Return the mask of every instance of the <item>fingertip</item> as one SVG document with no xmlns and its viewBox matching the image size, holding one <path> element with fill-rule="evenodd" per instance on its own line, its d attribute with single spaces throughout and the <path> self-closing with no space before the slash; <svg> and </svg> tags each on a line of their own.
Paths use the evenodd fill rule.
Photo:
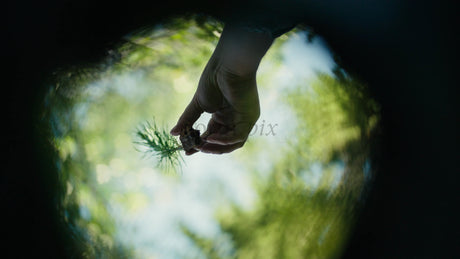
<svg viewBox="0 0 460 259">
<path fill-rule="evenodd" d="M 180 135 L 180 130 L 178 126 L 177 125 L 171 129 L 170 132 L 171 135 L 176 136 Z"/>
</svg>

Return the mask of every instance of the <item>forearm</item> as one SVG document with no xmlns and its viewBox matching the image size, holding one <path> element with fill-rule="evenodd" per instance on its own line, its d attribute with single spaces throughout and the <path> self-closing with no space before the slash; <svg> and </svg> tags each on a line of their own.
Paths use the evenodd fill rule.
<svg viewBox="0 0 460 259">
<path fill-rule="evenodd" d="M 228 70 L 229 73 L 239 76 L 255 75 L 256 72 L 261 60 L 273 42 L 274 38 L 269 33 L 263 32 L 255 32 L 241 26 L 231 25 L 226 25 L 224 29 L 214 54 L 218 58 L 217 62 L 221 69 Z"/>
</svg>

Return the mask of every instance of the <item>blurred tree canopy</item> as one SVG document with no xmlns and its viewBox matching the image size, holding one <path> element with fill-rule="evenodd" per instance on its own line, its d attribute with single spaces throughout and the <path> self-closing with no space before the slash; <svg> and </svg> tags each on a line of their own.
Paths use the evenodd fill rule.
<svg viewBox="0 0 460 259">
<path fill-rule="evenodd" d="M 356 214 L 359 209 L 359 202 L 362 198 L 366 179 L 370 180 L 370 147 L 379 117 L 379 105 L 368 96 L 364 85 L 349 77 L 340 77 L 321 74 L 312 82 L 307 82 L 288 92 L 285 97 L 299 118 L 297 134 L 286 150 L 276 150 L 281 157 L 267 180 L 256 179 L 255 184 L 259 199 L 254 209 L 246 211 L 236 206 L 221 209 L 216 215 L 224 232 L 231 237 L 234 247 L 232 253 L 223 255 L 218 253 L 220 244 L 197 236 L 188 231 L 184 232 L 199 245 L 208 258 L 337 258 L 346 244 L 349 233 L 353 227 Z M 304 177 L 312 177 L 317 165 L 320 164 L 321 175 L 317 186 L 313 187 L 306 184 Z M 343 172 L 338 183 L 334 186 L 334 178 L 337 178 L 337 164 Z"/>
<path fill-rule="evenodd" d="M 126 150 L 132 147 L 132 133 L 138 123 L 155 115 L 156 121 L 165 122 L 175 121 L 170 114 L 179 114 L 192 94 L 201 72 L 211 54 L 223 28 L 222 24 L 208 17 L 194 16 L 178 18 L 152 28 L 143 28 L 127 36 L 117 48 L 109 51 L 106 59 L 100 63 L 64 68 L 53 75 L 50 90 L 44 102 L 43 129 L 54 149 L 54 157 L 61 185 L 56 202 L 64 228 L 68 230 L 69 254 L 86 258 L 130 258 L 138 256 L 137 251 L 118 238 L 117 226 L 110 211 L 114 204 L 129 212 L 136 213 L 136 209 L 151 201 L 141 191 L 122 193 L 121 183 L 107 184 L 115 177 L 129 178 L 129 168 L 135 168 L 139 156 L 135 152 L 127 154 Z M 182 230 L 206 258 L 329 258 L 339 256 L 353 225 L 354 216 L 370 173 L 369 151 L 379 119 L 379 107 L 367 94 L 365 85 L 345 74 L 319 74 L 316 79 L 297 86 L 281 95 L 282 101 L 288 104 L 298 119 L 296 133 L 287 144 L 274 151 L 278 159 L 266 178 L 260 179 L 254 171 L 254 187 L 258 195 L 256 205 L 249 211 L 234 204 L 224 205 L 215 213 L 223 235 L 230 237 L 230 250 L 222 248 L 227 239 L 208 239 L 183 226 Z M 278 50 L 284 41 L 277 41 L 271 49 L 274 68 L 282 62 Z M 141 84 L 132 89 L 132 77 Z M 315 185 L 310 184 L 312 177 L 319 179 Z M 257 147 L 247 147 L 248 155 Z"/>
<path fill-rule="evenodd" d="M 49 80 L 51 86 L 44 102 L 41 131 L 54 148 L 54 158 L 59 175 L 60 187 L 57 194 L 57 205 L 63 227 L 67 230 L 69 255 L 86 258 L 133 258 L 134 250 L 117 240 L 115 224 L 108 210 L 109 205 L 108 196 L 110 190 L 99 184 L 105 181 L 101 163 L 109 164 L 119 148 L 121 140 L 125 146 L 133 147 L 129 134 L 132 127 L 137 123 L 133 118 L 151 118 L 153 110 L 158 120 L 165 120 L 168 113 L 173 107 L 164 103 L 183 103 L 177 100 L 171 100 L 173 79 L 182 74 L 181 70 L 185 67 L 195 69 L 186 73 L 197 77 L 212 51 L 222 30 L 222 24 L 207 17 L 196 15 L 191 17 L 173 18 L 155 27 L 142 28 L 126 36 L 116 48 L 108 51 L 106 59 L 96 64 L 82 64 L 58 69 Z M 144 95 L 131 97 L 125 95 L 129 90 L 124 91 L 113 86 L 116 80 L 123 80 L 122 75 L 129 72 L 157 83 Z M 134 199 L 119 197 L 118 201 L 125 204 L 126 208 L 132 208 Z M 184 44 L 194 44 L 193 52 L 190 48 L 182 49 Z M 120 139 L 119 131 L 128 132 L 124 139 Z M 165 102 L 152 101 L 149 97 L 154 95 L 156 100 L 164 100 Z M 107 124 L 106 118 L 110 118 L 112 123 Z M 113 130 L 114 126 L 121 128 Z M 138 98 L 135 102 L 131 98 Z"/>
</svg>

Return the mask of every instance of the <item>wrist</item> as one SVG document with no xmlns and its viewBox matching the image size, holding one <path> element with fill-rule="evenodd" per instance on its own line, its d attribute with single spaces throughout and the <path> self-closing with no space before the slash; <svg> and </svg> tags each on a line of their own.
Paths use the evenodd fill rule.
<svg viewBox="0 0 460 259">
<path fill-rule="evenodd" d="M 262 31 L 257 31 L 249 30 L 241 26 L 230 25 L 226 25 L 223 32 L 216 49 L 217 55 L 219 58 L 219 64 L 221 66 L 235 75 L 245 76 L 255 74 L 262 58 L 270 47 L 274 40 L 270 33 Z"/>
</svg>

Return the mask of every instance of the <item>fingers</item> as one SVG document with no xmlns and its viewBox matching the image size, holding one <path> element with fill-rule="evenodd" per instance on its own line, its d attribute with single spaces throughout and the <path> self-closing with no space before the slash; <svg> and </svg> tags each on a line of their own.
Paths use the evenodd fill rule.
<svg viewBox="0 0 460 259">
<path fill-rule="evenodd" d="M 209 143 L 205 143 L 202 147 L 201 145 L 200 151 L 204 153 L 219 154 L 228 153 L 240 148 L 244 145 L 244 142 L 240 142 L 235 144 L 229 145 L 221 145 Z"/>
<path fill-rule="evenodd" d="M 202 139 L 207 139 L 208 136 L 214 133 L 218 132 L 222 129 L 222 125 L 214 121 L 215 120 L 211 118 L 208 123 L 206 130 L 201 136 Z"/>
<path fill-rule="evenodd" d="M 232 145 L 220 145 L 216 144 L 208 143 L 203 144 L 199 149 L 199 150 L 194 149 L 190 151 L 186 151 L 185 154 L 188 156 L 192 155 L 200 151 L 204 153 L 217 154 L 229 153 L 237 149 L 242 147 L 244 144 L 244 142 L 240 142 Z"/>
<path fill-rule="evenodd" d="M 229 153 L 243 146 L 246 138 L 242 137 L 236 137 L 233 135 L 234 131 L 228 131 L 228 128 L 218 123 L 211 119 L 208 124 L 207 130 L 201 136 L 205 142 L 199 147 L 196 148 L 203 153 L 218 154 Z M 212 141 L 221 143 L 211 143 L 207 140 L 211 137 Z M 192 151 L 190 154 L 186 152 L 186 155 L 192 155 L 198 151 Z M 215 139 L 221 140 L 219 141 Z"/>
<path fill-rule="evenodd" d="M 186 126 L 189 125 L 193 125 L 203 112 L 203 111 L 196 100 L 195 96 L 186 108 L 175 126 L 171 129 L 170 133 L 175 136 L 180 135 L 180 131 Z"/>
<path fill-rule="evenodd" d="M 244 140 L 248 137 L 243 134 L 238 134 L 234 131 L 230 131 L 225 134 L 216 133 L 212 134 L 209 135 L 205 140 L 209 143 L 221 145 L 231 145 L 246 141 Z"/>
<path fill-rule="evenodd" d="M 189 156 L 194 154 L 200 151 L 204 153 L 217 154 L 229 153 L 237 149 L 242 147 L 244 144 L 244 142 L 241 142 L 229 145 L 222 145 L 204 142 L 206 143 L 202 144 L 200 147 L 196 147 L 199 149 L 194 149 L 185 152 L 185 155 Z"/>
<path fill-rule="evenodd" d="M 215 131 L 208 135 L 206 139 L 207 142 L 209 143 L 221 145 L 231 145 L 236 144 L 241 142 L 245 142 L 249 134 L 252 127 L 249 123 L 239 123 L 233 130 Z"/>
</svg>

